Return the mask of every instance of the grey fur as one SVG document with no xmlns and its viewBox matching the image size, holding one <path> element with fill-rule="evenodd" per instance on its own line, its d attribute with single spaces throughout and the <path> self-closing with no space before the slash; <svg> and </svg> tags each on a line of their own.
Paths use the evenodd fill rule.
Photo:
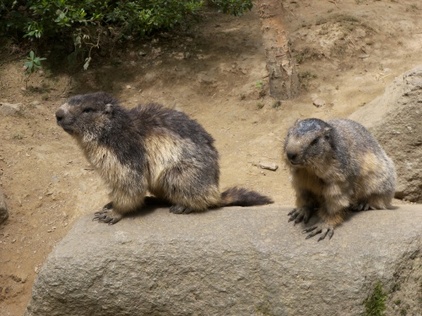
<svg viewBox="0 0 422 316">
<path fill-rule="evenodd" d="M 316 212 L 324 223 L 305 229 L 308 238 L 321 233 L 320 240 L 327 236 L 332 237 L 335 227 L 343 222 L 347 210 L 355 211 L 371 209 L 382 209 L 391 208 L 391 202 L 395 193 L 396 174 L 393 162 L 366 128 L 354 121 L 346 119 L 338 119 L 326 121 L 314 118 L 310 118 L 295 123 L 289 130 L 284 144 L 285 160 L 291 171 L 293 186 L 296 192 L 296 208 L 289 215 L 289 221 L 307 223 Z"/>
</svg>

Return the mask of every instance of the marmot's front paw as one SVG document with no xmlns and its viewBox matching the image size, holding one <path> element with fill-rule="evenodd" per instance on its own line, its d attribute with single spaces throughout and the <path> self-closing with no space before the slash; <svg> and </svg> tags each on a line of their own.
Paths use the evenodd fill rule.
<svg viewBox="0 0 422 316">
<path fill-rule="evenodd" d="M 94 213 L 94 218 L 92 219 L 101 222 L 107 223 L 110 225 L 114 224 L 121 220 L 123 217 L 122 215 L 114 211 L 111 207 L 112 207 L 110 202 L 109 204 L 105 205 L 102 210 L 99 211 Z"/>
<path fill-rule="evenodd" d="M 288 221 L 294 221 L 294 225 L 303 221 L 306 224 L 309 220 L 311 217 L 312 213 L 310 208 L 308 207 L 303 207 L 299 208 L 296 208 L 294 209 L 290 212 L 288 214 L 290 217 Z"/>
<path fill-rule="evenodd" d="M 321 234 L 318 240 L 319 241 L 323 240 L 327 236 L 328 236 L 330 240 L 334 234 L 334 226 L 330 225 L 326 223 L 321 223 L 316 225 L 309 228 L 304 229 L 303 233 L 309 233 L 306 238 L 307 239 L 312 237 L 318 234 Z"/>
</svg>

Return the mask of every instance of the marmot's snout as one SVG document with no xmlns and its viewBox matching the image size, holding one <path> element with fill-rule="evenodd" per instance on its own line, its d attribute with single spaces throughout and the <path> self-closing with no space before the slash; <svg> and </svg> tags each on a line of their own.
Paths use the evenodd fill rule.
<svg viewBox="0 0 422 316">
<path fill-rule="evenodd" d="M 299 155 L 295 152 L 290 151 L 286 152 L 286 154 L 287 158 L 292 165 L 296 165 L 300 164 L 299 157 Z"/>
<path fill-rule="evenodd" d="M 60 125 L 60 122 L 64 119 L 65 115 L 65 111 L 62 109 L 58 109 L 60 110 L 57 110 L 55 114 L 56 118 L 58 124 Z"/>
<path fill-rule="evenodd" d="M 67 133 L 72 134 L 72 130 L 70 126 L 71 121 L 70 123 L 69 119 L 65 119 L 67 118 L 66 111 L 61 108 L 57 110 L 55 114 L 56 118 L 57 124 L 64 129 Z"/>
</svg>

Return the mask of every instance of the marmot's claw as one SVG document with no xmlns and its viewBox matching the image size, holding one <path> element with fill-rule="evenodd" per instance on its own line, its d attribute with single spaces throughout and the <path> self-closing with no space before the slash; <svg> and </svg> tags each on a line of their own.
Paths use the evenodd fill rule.
<svg viewBox="0 0 422 316">
<path fill-rule="evenodd" d="M 289 216 L 293 215 L 296 211 L 296 208 L 294 209 L 288 213 L 288 217 Z"/>
<path fill-rule="evenodd" d="M 318 240 L 318 241 L 323 240 L 326 236 L 330 237 L 327 239 L 331 239 L 333 237 L 334 233 L 334 228 L 330 228 L 332 229 L 327 229 L 325 234 L 321 236 L 320 237 Z"/>
<path fill-rule="evenodd" d="M 105 213 L 101 212 L 95 212 L 94 214 L 93 221 L 105 222 L 104 221 L 106 220 L 107 216 Z"/>
<path fill-rule="evenodd" d="M 120 218 L 112 218 L 110 222 L 107 224 L 112 225 L 120 221 Z"/>
<path fill-rule="evenodd" d="M 290 221 L 296 220 L 299 215 L 299 212 L 297 212 L 297 209 L 293 209 L 292 211 L 288 213 L 288 217 L 289 215 L 290 217 L 288 221 L 288 222 L 292 222 Z"/>
<path fill-rule="evenodd" d="M 107 207 L 109 205 L 106 205 L 102 210 L 94 213 L 93 221 L 104 222 L 102 223 L 107 223 L 110 225 L 112 225 L 118 222 L 122 217 L 121 215 L 114 212 L 113 211 L 112 209 Z"/>
<path fill-rule="evenodd" d="M 311 216 L 311 210 L 310 212 L 309 208 L 303 207 L 301 208 L 296 208 L 289 212 L 288 215 L 290 217 L 288 221 L 289 222 L 294 221 L 294 224 L 297 224 L 303 221 L 306 224 L 309 220 Z"/>
<path fill-rule="evenodd" d="M 96 221 L 106 223 L 110 225 L 112 225 L 116 223 L 121 219 L 119 218 L 117 218 L 105 215 L 106 214 L 97 214 L 99 215 L 94 215 L 93 221 Z"/>
<path fill-rule="evenodd" d="M 99 221 L 104 217 L 106 216 L 100 212 L 95 212 L 92 221 Z"/>
<path fill-rule="evenodd" d="M 351 206 L 350 210 L 353 212 L 359 212 L 363 211 L 372 210 L 373 208 L 367 203 L 362 203 L 355 205 Z"/>
<path fill-rule="evenodd" d="M 330 240 L 333 237 L 334 233 L 334 227 L 330 225 L 324 223 L 304 229 L 303 233 L 309 233 L 306 237 L 306 239 L 312 238 L 316 235 L 321 234 L 318 240 L 319 241 L 323 240 L 324 238 L 328 236 Z"/>
<path fill-rule="evenodd" d="M 306 237 L 306 239 L 308 239 L 322 232 L 322 229 L 317 226 L 314 226 L 303 230 L 303 233 L 309 233 Z"/>
</svg>

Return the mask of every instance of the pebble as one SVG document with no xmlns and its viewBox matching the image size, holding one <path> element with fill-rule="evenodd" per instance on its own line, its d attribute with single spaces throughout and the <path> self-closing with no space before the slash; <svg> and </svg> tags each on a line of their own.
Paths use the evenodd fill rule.
<svg viewBox="0 0 422 316">
<path fill-rule="evenodd" d="M 260 162 L 258 165 L 260 168 L 272 171 L 276 171 L 278 169 L 278 165 L 274 163 L 268 162 Z"/>
<path fill-rule="evenodd" d="M 324 105 L 326 104 L 324 100 L 318 98 L 313 100 L 313 105 L 319 108 L 320 107 L 326 106 Z"/>
</svg>

